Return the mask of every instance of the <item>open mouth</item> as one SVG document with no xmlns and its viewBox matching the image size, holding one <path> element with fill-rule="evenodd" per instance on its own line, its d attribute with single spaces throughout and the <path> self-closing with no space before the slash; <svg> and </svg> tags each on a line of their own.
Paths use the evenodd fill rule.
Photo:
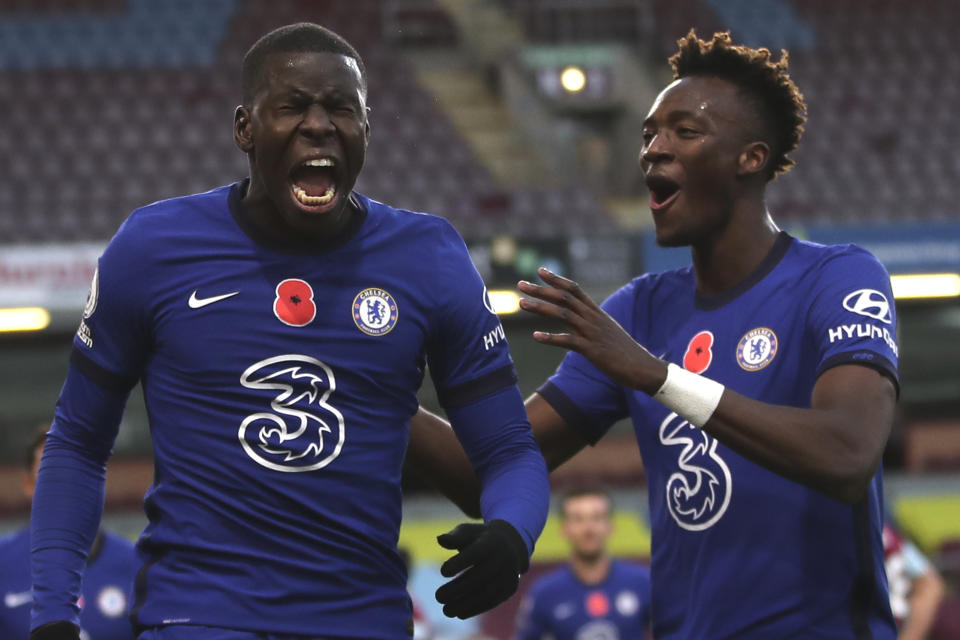
<svg viewBox="0 0 960 640">
<path fill-rule="evenodd" d="M 337 195 L 336 176 L 336 164 L 333 158 L 323 157 L 309 159 L 297 166 L 291 173 L 292 191 L 295 199 L 306 208 L 316 210 L 324 209 L 334 201 Z"/>
<path fill-rule="evenodd" d="M 666 176 L 659 175 L 647 176 L 646 182 L 650 195 L 650 206 L 652 210 L 657 211 L 665 209 L 678 197 L 681 190 L 679 184 Z"/>
</svg>

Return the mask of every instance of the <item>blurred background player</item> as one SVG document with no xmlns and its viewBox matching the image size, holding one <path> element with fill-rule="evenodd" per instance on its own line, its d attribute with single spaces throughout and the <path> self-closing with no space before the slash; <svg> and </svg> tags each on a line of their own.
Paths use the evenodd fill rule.
<svg viewBox="0 0 960 640">
<path fill-rule="evenodd" d="M 945 592 L 944 580 L 936 568 L 911 540 L 901 534 L 899 529 L 888 519 L 884 524 L 882 533 L 885 558 L 885 566 L 889 589 L 891 609 L 898 625 L 898 640 L 922 640 L 928 637 L 932 629 Z"/>
<path fill-rule="evenodd" d="M 515 640 L 579 640 L 585 638 L 602 638 L 606 640 L 639 640 L 649 633 L 650 577 L 648 569 L 642 566 L 613 558 L 608 554 L 606 546 L 613 529 L 611 495 L 603 489 L 583 486 L 564 491 L 558 503 L 562 534 L 571 549 L 568 564 L 540 578 L 533 584 L 521 603 Z"/>
<path fill-rule="evenodd" d="M 100 528 L 90 550 L 81 591 L 80 606 L 81 637 L 85 640 L 130 640 L 135 637 L 129 616 L 133 595 L 134 580 L 138 563 L 134 546 L 128 539 Z M 0 538 L 0 590 L 3 594 L 3 600 L 0 604 L 0 638 L 14 640 L 27 638 L 30 630 L 30 607 L 32 603 L 30 576 L 30 537 L 29 526 Z M 32 440 L 26 451 L 22 490 L 29 499 L 33 497 L 41 456 L 47 437 L 47 427 L 43 427 Z"/>
<path fill-rule="evenodd" d="M 248 179 L 192 196 L 163 201 L 135 210 L 114 236 L 99 261 L 41 464 L 31 519 L 33 584 L 32 638 L 76 638 L 76 601 L 85 556 L 101 516 L 105 469 L 131 388 L 142 379 L 154 448 L 155 480 L 144 501 L 149 522 L 137 546 L 141 564 L 133 616 L 141 638 L 257 638 L 272 634 L 391 640 L 407 638 L 414 630 L 405 570 L 396 548 L 401 516 L 400 478 L 411 416 L 428 362 L 435 387 L 484 484 L 484 522 L 463 524 L 437 538 L 444 548 L 459 551 L 441 567 L 450 581 L 437 592 L 446 615 L 467 618 L 490 608 L 514 593 L 547 516 L 549 493 L 544 462 L 531 435 L 506 340 L 485 344 L 483 335 L 503 333 L 463 241 L 449 222 L 435 216 L 394 209 L 352 191 L 365 159 L 369 133 L 366 69 L 357 51 L 339 35 L 315 23 L 296 23 L 270 31 L 251 46 L 242 63 L 242 103 L 234 111 L 233 140 L 248 159 Z"/>
<path fill-rule="evenodd" d="M 788 156 L 798 145 L 807 113 L 803 98 L 787 72 L 786 51 L 776 63 L 768 50 L 735 45 L 727 32 L 702 41 L 691 30 L 670 60 L 675 79 L 657 96 L 644 122 L 640 163 L 647 183 L 658 245 L 690 247 L 692 266 L 636 277 L 598 306 L 577 283 L 540 268 L 543 285 L 520 281 L 521 308 L 560 324 L 564 332 L 534 331 L 536 341 L 570 350 L 553 376 L 526 402 L 533 429 L 551 470 L 603 436 L 617 420 L 632 419 L 649 483 L 653 635 L 659 639 L 804 637 L 893 639 L 896 634 L 883 570 L 881 457 L 891 428 L 898 390 L 896 326 L 889 276 L 876 257 L 853 245 L 826 246 L 799 240 L 777 228 L 765 204 L 766 185 L 794 164 Z M 423 413 L 414 423 L 423 468 L 459 466 L 469 488 L 469 467 L 442 424 Z"/>
</svg>

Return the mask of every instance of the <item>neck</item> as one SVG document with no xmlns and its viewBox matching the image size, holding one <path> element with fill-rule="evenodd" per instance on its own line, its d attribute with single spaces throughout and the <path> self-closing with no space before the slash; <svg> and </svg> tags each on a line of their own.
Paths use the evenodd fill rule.
<svg viewBox="0 0 960 640">
<path fill-rule="evenodd" d="M 715 295 L 735 286 L 755 270 L 769 253 L 780 231 L 766 209 L 762 192 L 739 207 L 726 226 L 712 234 L 710 238 L 691 247 L 691 251 L 698 291 L 707 296 Z"/>
<path fill-rule="evenodd" d="M 581 582 L 588 584 L 596 584 L 601 582 L 607 577 L 611 562 L 610 558 L 604 552 L 595 557 L 586 557 L 573 555 L 570 562 L 573 572 Z"/>
<path fill-rule="evenodd" d="M 302 213 L 290 218 L 281 211 L 257 182 L 251 179 L 241 200 L 241 206 L 244 215 L 251 224 L 274 245 L 283 247 L 293 252 L 307 252 L 322 251 L 338 247 L 349 236 L 359 213 L 348 195 L 338 210 L 333 210 L 312 218 Z"/>
</svg>

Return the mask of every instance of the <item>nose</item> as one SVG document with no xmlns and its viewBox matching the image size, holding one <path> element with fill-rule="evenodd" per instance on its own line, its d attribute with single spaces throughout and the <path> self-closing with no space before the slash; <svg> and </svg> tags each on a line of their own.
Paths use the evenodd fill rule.
<svg viewBox="0 0 960 640">
<path fill-rule="evenodd" d="M 335 128 L 326 110 L 322 105 L 316 104 L 312 104 L 306 109 L 300 129 L 303 134 L 312 137 L 321 137 L 332 134 Z"/>
<path fill-rule="evenodd" d="M 672 153 L 669 149 L 668 141 L 663 133 L 658 133 L 648 140 L 642 148 L 640 154 L 641 165 L 645 166 L 659 161 L 663 161 L 672 158 Z"/>
</svg>

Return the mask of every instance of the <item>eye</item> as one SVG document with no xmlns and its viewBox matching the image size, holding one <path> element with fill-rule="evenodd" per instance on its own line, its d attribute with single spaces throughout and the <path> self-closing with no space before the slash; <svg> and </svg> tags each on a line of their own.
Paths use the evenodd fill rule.
<svg viewBox="0 0 960 640">
<path fill-rule="evenodd" d="M 682 126 L 677 129 L 679 135 L 686 138 L 695 137 L 700 135 L 699 131 L 690 127 Z"/>
<path fill-rule="evenodd" d="M 644 131 L 642 135 L 642 139 L 645 146 L 649 145 L 653 138 L 655 134 L 650 131 Z"/>
<path fill-rule="evenodd" d="M 293 101 L 285 101 L 278 104 L 277 110 L 284 113 L 289 113 L 301 111 L 302 107 L 300 103 Z"/>
</svg>

